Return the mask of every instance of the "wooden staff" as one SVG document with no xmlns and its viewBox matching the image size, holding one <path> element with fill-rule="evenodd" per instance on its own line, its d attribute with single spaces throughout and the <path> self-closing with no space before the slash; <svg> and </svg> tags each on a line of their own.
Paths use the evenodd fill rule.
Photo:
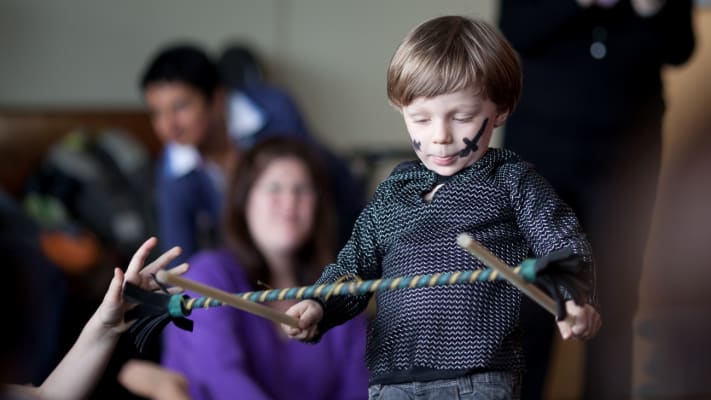
<svg viewBox="0 0 711 400">
<path fill-rule="evenodd" d="M 268 307 L 236 297 L 229 293 L 210 286 L 206 285 L 169 273 L 164 270 L 159 270 L 156 275 L 156 279 L 160 282 L 164 284 L 181 287 L 185 289 L 190 290 L 205 296 L 213 298 L 233 307 L 265 318 L 278 323 L 282 323 L 294 327 L 298 327 L 298 321 L 294 318 Z"/>
<path fill-rule="evenodd" d="M 557 317 L 557 309 L 556 302 L 549 296 L 535 285 L 527 282 L 520 276 L 513 271 L 508 265 L 482 245 L 470 237 L 468 234 L 463 233 L 459 235 L 457 240 L 459 245 L 467 250 L 488 267 L 496 271 L 524 294 L 533 300 L 553 315 Z M 573 323 L 572 316 L 567 315 L 565 320 L 572 319 L 568 322 Z"/>
</svg>

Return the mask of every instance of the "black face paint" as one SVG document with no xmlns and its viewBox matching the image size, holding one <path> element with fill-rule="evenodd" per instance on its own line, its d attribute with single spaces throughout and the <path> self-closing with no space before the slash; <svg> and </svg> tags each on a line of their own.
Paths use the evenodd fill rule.
<svg viewBox="0 0 711 400">
<path fill-rule="evenodd" d="M 464 157 L 469 156 L 470 152 L 474 152 L 478 150 L 478 143 L 482 136 L 485 130 L 488 123 L 488 118 L 485 120 L 474 138 L 471 140 L 464 138 L 463 141 L 466 147 L 458 153 L 459 157 Z"/>
<path fill-rule="evenodd" d="M 418 141 L 413 139 L 412 141 L 412 145 L 414 149 L 414 150 L 419 152 L 421 149 L 421 142 Z"/>
</svg>

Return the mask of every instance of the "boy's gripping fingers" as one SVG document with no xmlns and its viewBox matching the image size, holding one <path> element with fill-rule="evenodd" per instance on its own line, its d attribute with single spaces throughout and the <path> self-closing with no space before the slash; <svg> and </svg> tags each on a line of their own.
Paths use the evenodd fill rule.
<svg viewBox="0 0 711 400">
<path fill-rule="evenodd" d="M 583 313 L 584 317 L 587 322 L 585 329 L 581 332 L 581 338 L 586 339 L 591 339 L 595 337 L 599 331 L 602 325 L 602 320 L 600 315 L 594 307 L 588 304 L 583 307 Z M 576 330 L 573 326 L 573 334 L 577 336 L 578 332 Z"/>
<path fill-rule="evenodd" d="M 602 324 L 601 318 L 598 312 L 590 305 L 579 306 L 574 301 L 570 300 L 566 302 L 566 311 L 571 316 L 574 323 L 569 323 L 570 319 L 558 322 L 559 330 L 563 339 L 568 339 L 572 337 L 581 340 L 587 340 L 593 338 L 599 330 Z"/>
<path fill-rule="evenodd" d="M 299 327 L 297 328 L 282 324 L 282 327 L 285 333 L 291 338 L 303 341 L 313 339 L 316 335 L 318 322 L 323 318 L 323 310 L 320 304 L 312 300 L 304 300 L 289 308 L 286 312 L 286 314 L 297 319 Z"/>
</svg>

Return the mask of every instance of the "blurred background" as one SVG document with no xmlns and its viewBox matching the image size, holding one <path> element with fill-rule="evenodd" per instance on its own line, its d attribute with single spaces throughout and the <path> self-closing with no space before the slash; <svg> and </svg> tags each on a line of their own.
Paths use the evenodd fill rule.
<svg viewBox="0 0 711 400">
<path fill-rule="evenodd" d="M 494 21 L 495 3 L 491 1 L 393 1 L 333 2 L 318 0 L 271 0 L 256 2 L 247 1 L 217 0 L 201 4 L 186 0 L 118 3 L 106 0 L 67 0 L 56 2 L 3 0 L 0 6 L 0 50 L 3 54 L 0 69 L 0 105 L 17 107 L 141 107 L 141 98 L 136 81 L 149 57 L 160 47 L 173 41 L 188 39 L 204 45 L 208 50 L 219 52 L 226 43 L 237 40 L 251 44 L 267 66 L 270 79 L 288 89 L 298 102 L 314 130 L 329 144 L 344 151 L 357 147 L 383 145 L 401 146 L 405 143 L 399 134 L 405 132 L 398 115 L 388 105 L 385 95 L 385 70 L 396 45 L 414 24 L 428 17 L 450 13 L 474 15 Z"/>
</svg>

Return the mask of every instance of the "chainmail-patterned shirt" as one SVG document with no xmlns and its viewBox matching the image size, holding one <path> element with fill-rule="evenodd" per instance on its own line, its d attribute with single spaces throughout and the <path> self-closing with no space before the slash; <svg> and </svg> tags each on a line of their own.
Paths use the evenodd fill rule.
<svg viewBox="0 0 711 400">
<path fill-rule="evenodd" d="M 588 272 L 592 271 L 590 248 L 571 209 L 563 203 L 544 179 L 512 152 L 502 149 L 489 149 L 481 159 L 452 177 L 434 195 L 429 203 L 422 197 L 436 186 L 437 176 L 420 162 L 403 163 L 377 188 L 373 198 L 357 220 L 351 238 L 339 254 L 336 263 L 328 265 L 318 283 L 331 283 L 349 275 L 365 280 L 400 276 L 486 268 L 457 243 L 457 236 L 464 231 L 510 265 L 516 265 L 529 256 L 541 256 L 568 246 L 585 261 Z M 369 329 L 365 361 L 371 373 L 370 384 L 383 384 L 453 378 L 477 371 L 496 370 L 522 371 L 523 367 L 519 325 L 520 291 L 507 282 L 497 281 L 378 292 L 376 296 L 377 311 Z M 318 327 L 321 333 L 359 314 L 367 305 L 370 296 L 334 296 L 323 303 L 325 315 Z"/>
</svg>

